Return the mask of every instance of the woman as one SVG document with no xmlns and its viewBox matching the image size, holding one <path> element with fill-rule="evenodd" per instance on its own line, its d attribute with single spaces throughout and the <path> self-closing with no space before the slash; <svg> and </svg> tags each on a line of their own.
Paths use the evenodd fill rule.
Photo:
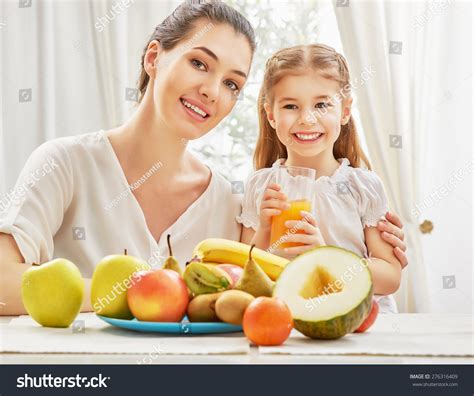
<svg viewBox="0 0 474 396">
<path fill-rule="evenodd" d="M 27 187 L 25 197 L 12 205 L 0 220 L 1 315 L 12 315 L 25 313 L 20 296 L 21 275 L 32 262 L 43 263 L 55 257 L 65 257 L 77 264 L 86 280 L 86 290 L 83 311 L 89 310 L 89 285 L 95 264 L 104 256 L 128 250 L 129 254 L 140 257 L 155 265 L 166 252 L 166 235 L 171 233 L 174 251 L 182 264 L 190 257 L 193 247 L 204 238 L 217 237 L 239 240 L 241 229 L 235 219 L 240 212 L 240 196 L 232 194 L 230 184 L 221 176 L 204 165 L 186 150 L 186 142 L 203 136 L 215 127 L 233 108 L 236 96 L 245 83 L 250 69 L 255 43 L 254 33 L 248 21 L 235 10 L 221 2 L 194 4 L 188 2 L 182 4 L 156 28 L 145 49 L 142 59 L 142 72 L 139 84 L 141 99 L 137 111 L 125 124 L 115 129 L 49 141 L 38 148 L 30 157 L 18 180 L 16 188 Z M 405 249 L 398 219 L 388 217 L 395 225 L 385 224 L 385 230 L 390 233 L 391 244 Z M 30 176 L 43 166 L 46 161 L 55 165 L 51 172 L 31 180 Z M 401 252 L 401 262 L 406 263 L 406 256 Z"/>
</svg>

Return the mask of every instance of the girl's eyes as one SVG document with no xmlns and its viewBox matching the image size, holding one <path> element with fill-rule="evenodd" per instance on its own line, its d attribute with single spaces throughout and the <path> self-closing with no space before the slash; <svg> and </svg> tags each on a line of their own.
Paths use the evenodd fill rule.
<svg viewBox="0 0 474 396">
<path fill-rule="evenodd" d="M 196 69 L 203 71 L 207 71 L 207 67 L 206 64 L 197 59 L 193 59 L 192 58 L 191 63 Z M 227 87 L 233 91 L 238 91 L 239 89 L 239 87 L 234 81 L 228 80 L 223 83 L 227 86 Z"/>
<path fill-rule="evenodd" d="M 315 107 L 318 108 L 325 108 L 330 107 L 330 104 L 326 102 L 319 102 L 321 103 L 317 103 Z"/>
<path fill-rule="evenodd" d="M 325 108 L 327 108 L 331 106 L 330 103 L 324 102 L 320 102 L 315 105 L 315 107 L 320 109 Z M 288 104 L 282 107 L 285 109 L 288 109 L 292 110 L 297 109 L 297 105 L 292 104 Z"/>
</svg>

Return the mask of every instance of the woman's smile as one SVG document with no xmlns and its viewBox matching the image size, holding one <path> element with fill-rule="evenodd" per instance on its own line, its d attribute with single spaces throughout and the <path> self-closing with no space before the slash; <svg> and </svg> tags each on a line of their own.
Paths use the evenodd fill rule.
<svg viewBox="0 0 474 396">
<path fill-rule="evenodd" d="M 182 97 L 180 100 L 181 106 L 188 115 L 194 120 L 201 122 L 205 122 L 210 116 L 210 112 L 205 106 L 198 102 L 194 100 L 187 98 L 186 99 Z"/>
</svg>

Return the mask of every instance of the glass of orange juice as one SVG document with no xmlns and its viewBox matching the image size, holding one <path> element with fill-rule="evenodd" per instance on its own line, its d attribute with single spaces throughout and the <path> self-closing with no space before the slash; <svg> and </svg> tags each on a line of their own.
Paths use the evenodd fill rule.
<svg viewBox="0 0 474 396">
<path fill-rule="evenodd" d="M 288 228 L 284 223 L 289 220 L 302 220 L 301 211 L 311 212 L 311 202 L 312 188 L 316 175 L 316 170 L 309 168 L 290 166 L 280 166 L 276 173 L 276 183 L 280 185 L 281 191 L 287 195 L 290 208 L 281 212 L 281 214 L 273 217 L 272 222 L 270 241 L 270 249 L 275 250 L 302 245 L 303 244 L 292 242 L 285 242 L 287 236 L 296 233 L 304 233 L 304 231 L 296 227 L 292 228 Z"/>
</svg>

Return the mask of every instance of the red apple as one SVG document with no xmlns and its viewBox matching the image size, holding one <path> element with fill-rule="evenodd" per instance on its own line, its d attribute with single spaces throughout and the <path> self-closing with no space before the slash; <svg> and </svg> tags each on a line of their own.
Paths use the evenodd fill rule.
<svg viewBox="0 0 474 396">
<path fill-rule="evenodd" d="M 378 315 L 379 309 L 379 308 L 378 304 L 376 300 L 373 300 L 371 310 L 368 316 L 365 320 L 357 330 L 355 330 L 356 333 L 360 333 L 364 332 L 370 328 L 375 322 Z"/>
<path fill-rule="evenodd" d="M 234 286 L 242 275 L 243 274 L 243 270 L 244 269 L 239 266 L 231 264 L 220 264 L 216 266 L 223 270 L 231 277 L 232 281 L 231 287 L 233 288 Z"/>
<path fill-rule="evenodd" d="M 139 271 L 133 274 L 131 287 L 127 290 L 127 299 L 130 310 L 135 317 L 141 321 L 172 322 L 180 322 L 184 316 L 189 302 L 189 297 L 187 287 L 184 281 L 175 271 L 166 269 L 155 269 L 157 270 Z"/>
</svg>

